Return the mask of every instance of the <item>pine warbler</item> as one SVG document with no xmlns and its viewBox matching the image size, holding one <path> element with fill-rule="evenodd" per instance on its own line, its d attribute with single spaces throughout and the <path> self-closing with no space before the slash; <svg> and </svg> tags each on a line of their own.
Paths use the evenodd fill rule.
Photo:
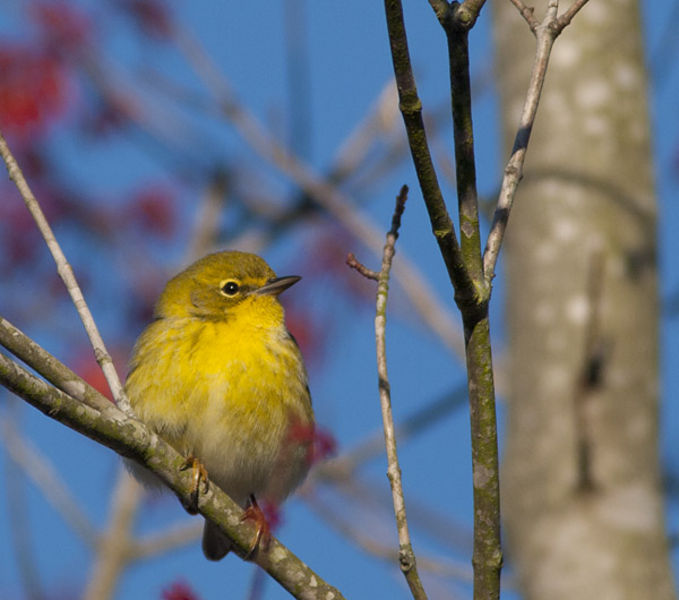
<svg viewBox="0 0 679 600">
<path fill-rule="evenodd" d="M 134 348 L 126 388 L 135 414 L 161 437 L 183 454 L 196 471 L 196 501 L 201 478 L 205 474 L 246 510 L 246 515 L 259 521 L 256 547 L 266 524 L 254 498 L 261 498 L 277 506 L 303 481 L 309 466 L 309 435 L 299 435 L 300 431 L 312 431 L 314 421 L 305 367 L 297 344 L 285 326 L 283 309 L 277 296 L 301 278 L 295 276 L 277 277 L 265 261 L 256 255 L 234 251 L 226 251 L 205 256 L 168 282 L 155 307 L 155 319 L 142 333 Z M 219 560 L 230 550 L 230 542 L 216 527 L 206 520 L 203 535 L 203 552 L 208 559 Z"/>
</svg>

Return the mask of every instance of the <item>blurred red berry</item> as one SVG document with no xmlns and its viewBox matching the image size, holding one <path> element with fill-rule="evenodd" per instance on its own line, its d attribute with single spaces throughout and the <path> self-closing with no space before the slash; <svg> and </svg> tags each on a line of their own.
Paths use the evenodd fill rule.
<svg viewBox="0 0 679 600">
<path fill-rule="evenodd" d="M 141 229 L 142 233 L 155 235 L 162 238 L 170 238 L 175 231 L 176 219 L 174 194 L 166 187 L 159 185 L 151 185 L 135 193 L 131 201 L 127 213 L 128 218 Z"/>
<path fill-rule="evenodd" d="M 336 443 L 335 439 L 330 432 L 321 428 L 314 424 L 308 424 L 299 422 L 292 425 L 289 432 L 289 439 L 296 444 L 308 444 L 307 460 L 310 465 L 314 464 L 331 456 L 336 453 Z"/>
<path fill-rule="evenodd" d="M 69 79 L 68 74 L 59 61 L 39 50 L 19 45 L 1 44 L 0 49 L 0 128 L 19 142 L 29 141 L 34 142 L 36 136 L 43 134 L 48 126 L 64 113 L 69 95 Z"/>
<path fill-rule="evenodd" d="M 199 597 L 186 582 L 178 581 L 171 584 L 169 588 L 164 589 L 161 596 L 162 600 L 199 600 Z"/>
<path fill-rule="evenodd" d="M 82 51 L 90 42 L 92 26 L 89 18 L 86 14 L 69 2 L 52 0 L 48 2 L 37 2 L 31 3 L 29 14 L 38 27 L 41 35 L 40 42 L 45 46 L 45 50 L 54 56 L 69 53 L 73 54 Z"/>
<path fill-rule="evenodd" d="M 169 36 L 172 29 L 171 18 L 167 6 L 157 0 L 119 0 L 119 4 L 136 22 L 140 28 L 150 35 L 159 38 L 165 38 Z"/>
</svg>

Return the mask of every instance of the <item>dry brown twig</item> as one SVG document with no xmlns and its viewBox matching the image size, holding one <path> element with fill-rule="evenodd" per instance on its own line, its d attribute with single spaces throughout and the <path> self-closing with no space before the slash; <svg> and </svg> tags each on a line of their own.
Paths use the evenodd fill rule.
<svg viewBox="0 0 679 600">
<path fill-rule="evenodd" d="M 399 543 L 398 557 L 400 566 L 415 600 L 425 600 L 427 596 L 418 573 L 415 555 L 411 543 L 407 519 L 400 467 L 398 458 L 386 359 L 386 309 L 389 285 L 389 276 L 395 251 L 395 246 L 409 187 L 404 185 L 396 199 L 396 206 L 392 219 L 392 223 L 383 250 L 382 266 L 377 278 L 378 284 L 376 304 L 375 330 L 380 402 L 381 406 L 388 465 L 387 473 L 392 491 L 392 498 L 396 520 Z M 347 260 L 347 264 L 365 276 L 374 280 L 376 274 L 350 255 L 351 260 Z"/>
</svg>

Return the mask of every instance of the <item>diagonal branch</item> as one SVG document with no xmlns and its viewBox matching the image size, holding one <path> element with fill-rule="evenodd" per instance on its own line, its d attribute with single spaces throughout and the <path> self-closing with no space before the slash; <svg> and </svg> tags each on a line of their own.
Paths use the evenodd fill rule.
<svg viewBox="0 0 679 600">
<path fill-rule="evenodd" d="M 554 42 L 563 29 L 587 0 L 577 0 L 562 17 L 557 18 L 558 0 L 550 0 L 546 14 L 542 22 L 534 26 L 525 11 L 529 10 L 518 0 L 510 0 L 517 6 L 537 36 L 537 49 L 519 124 L 510 158 L 505 168 L 498 200 L 483 256 L 483 266 L 486 280 L 490 285 L 495 273 L 495 269 L 518 185 L 523 175 L 523 168 L 528 144 L 537 112 L 551 52 Z"/>
<path fill-rule="evenodd" d="M 584 6 L 589 0 L 575 0 L 571 6 L 555 21 L 554 27 L 557 31 L 557 34 L 561 32 L 566 26 L 568 26 L 574 17 Z"/>
<path fill-rule="evenodd" d="M 23 175 L 2 134 L 0 132 L 0 153 L 7 167 L 10 179 L 14 182 L 48 246 L 57 266 L 57 270 L 67 289 L 82 321 L 93 348 L 96 359 L 102 369 L 117 405 L 126 412 L 130 411 L 129 403 L 110 356 L 101 337 L 95 322 L 79 287 L 72 269 L 55 237 L 51 228 L 44 215 L 40 206 Z"/>
<path fill-rule="evenodd" d="M 180 470 L 185 458 L 156 435 L 150 432 L 144 424 L 116 409 L 100 412 L 82 403 L 38 378 L 0 353 L 0 383 L 48 416 L 58 421 L 125 456 L 136 460 L 154 472 L 181 499 L 189 505 L 193 492 L 193 478 L 191 473 Z M 272 539 L 268 548 L 259 550 L 253 558 L 254 562 L 265 570 L 295 597 L 304 600 L 331 599 L 342 600 L 343 596 L 313 571 L 277 540 Z M 206 493 L 200 495 L 198 510 L 205 517 L 216 523 L 234 544 L 234 551 L 242 557 L 249 555 L 254 532 L 252 525 L 242 521 L 243 510 L 213 483 Z"/>
</svg>

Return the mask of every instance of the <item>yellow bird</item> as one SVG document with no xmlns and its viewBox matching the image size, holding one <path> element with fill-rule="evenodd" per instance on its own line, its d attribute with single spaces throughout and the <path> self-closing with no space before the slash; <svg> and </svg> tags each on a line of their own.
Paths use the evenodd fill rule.
<svg viewBox="0 0 679 600">
<path fill-rule="evenodd" d="M 161 437 L 183 454 L 199 475 L 204 473 L 247 511 L 249 518 L 261 517 L 255 498 L 264 499 L 278 506 L 301 482 L 309 469 L 314 420 L 305 367 L 297 344 L 285 326 L 284 311 L 277 296 L 301 278 L 296 276 L 278 277 L 263 259 L 253 254 L 225 250 L 202 258 L 168 282 L 155 307 L 155 319 L 142 333 L 135 345 L 126 384 L 126 390 L 135 414 Z M 206 520 L 203 535 L 202 550 L 209 560 L 219 560 L 230 550 L 230 542 L 216 527 Z M 259 520 L 256 547 L 266 523 Z"/>
</svg>

